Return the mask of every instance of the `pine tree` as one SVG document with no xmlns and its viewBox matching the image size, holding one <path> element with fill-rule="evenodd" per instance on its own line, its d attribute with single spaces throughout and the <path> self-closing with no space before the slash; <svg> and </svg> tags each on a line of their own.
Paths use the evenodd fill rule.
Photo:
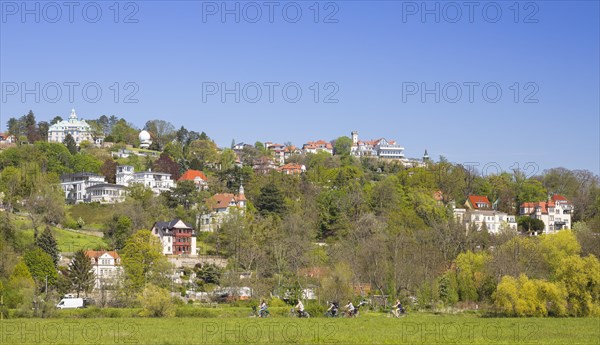
<svg viewBox="0 0 600 345">
<path fill-rule="evenodd" d="M 71 134 L 67 134 L 63 142 L 67 147 L 70 153 L 73 155 L 77 153 L 77 146 L 75 141 Z"/>
<path fill-rule="evenodd" d="M 80 292 L 89 292 L 93 288 L 95 277 L 91 261 L 86 255 L 84 250 L 82 249 L 76 252 L 70 264 L 68 272 L 68 277 L 72 287 L 77 293 L 77 297 L 79 297 Z"/>
<path fill-rule="evenodd" d="M 47 225 L 42 234 L 36 238 L 35 244 L 45 252 L 50 255 L 53 261 L 55 267 L 58 267 L 59 253 L 57 243 L 50 229 Z"/>
</svg>

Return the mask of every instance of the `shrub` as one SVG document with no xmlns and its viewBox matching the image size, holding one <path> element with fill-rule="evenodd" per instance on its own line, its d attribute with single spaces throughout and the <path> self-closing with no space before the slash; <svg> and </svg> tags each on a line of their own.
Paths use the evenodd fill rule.
<svg viewBox="0 0 600 345">
<path fill-rule="evenodd" d="M 143 309 L 140 314 L 141 316 L 150 317 L 170 317 L 175 316 L 175 310 L 172 299 L 168 290 L 159 287 L 149 283 L 145 288 L 142 293 L 139 294 L 138 299 L 141 304 Z"/>
</svg>

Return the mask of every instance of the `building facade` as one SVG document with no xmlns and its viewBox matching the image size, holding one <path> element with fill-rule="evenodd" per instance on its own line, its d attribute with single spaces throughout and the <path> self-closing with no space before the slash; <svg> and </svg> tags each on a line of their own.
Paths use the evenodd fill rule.
<svg viewBox="0 0 600 345">
<path fill-rule="evenodd" d="M 542 220 L 544 224 L 544 228 L 543 233 L 553 233 L 559 230 L 573 227 L 572 226 L 571 218 L 574 210 L 572 203 L 563 196 L 555 194 L 546 201 L 538 202 L 527 202 L 520 205 L 519 215 Z"/>
<path fill-rule="evenodd" d="M 96 142 L 90 125 L 84 120 L 79 120 L 75 111 L 73 108 L 71 114 L 68 119 L 57 122 L 49 127 L 48 136 L 48 142 L 54 142 L 63 143 L 67 135 L 70 134 L 73 138 L 78 147 L 83 141 L 89 141 L 91 144 Z"/>
<path fill-rule="evenodd" d="M 160 194 L 161 192 L 168 191 L 175 187 L 175 183 L 171 178 L 171 174 L 167 173 L 147 171 L 143 172 L 135 172 L 134 166 L 122 165 L 118 165 L 116 173 L 116 181 L 118 185 L 129 186 L 133 184 L 142 184 L 152 190 L 156 194 Z"/>
<path fill-rule="evenodd" d="M 404 147 L 403 147 L 392 140 L 387 140 L 384 138 L 365 141 L 359 140 L 358 131 L 353 131 L 351 134 L 352 143 L 351 150 L 351 155 L 359 157 L 375 157 L 385 159 L 403 160 L 405 158 L 404 153 Z"/>
<path fill-rule="evenodd" d="M 506 229 L 517 230 L 516 216 L 494 210 L 478 210 L 459 208 L 461 209 L 454 209 L 454 215 L 456 220 L 464 224 L 467 230 L 471 229 L 473 226 L 478 231 L 482 231 L 484 224 L 490 234 L 498 234 L 501 230 Z"/>
<path fill-rule="evenodd" d="M 160 239 L 163 249 L 163 255 L 197 255 L 196 242 L 196 234 L 192 226 L 179 219 L 176 219 L 168 222 L 155 222 L 152 228 L 152 234 Z"/>
<path fill-rule="evenodd" d="M 245 210 L 247 202 L 244 192 L 244 187 L 240 186 L 238 194 L 226 193 L 219 193 L 214 195 L 206 201 L 209 211 L 207 214 L 200 215 L 198 219 L 199 227 L 200 231 L 212 232 L 217 230 L 228 216 L 234 212 L 239 212 L 243 213 Z"/>
<path fill-rule="evenodd" d="M 82 172 L 84 173 L 65 174 L 60 176 L 61 186 L 64 193 L 66 202 L 73 204 L 85 202 L 91 202 L 91 196 L 88 191 L 89 188 L 99 184 L 106 184 L 105 177 L 97 174 Z"/>
<path fill-rule="evenodd" d="M 122 273 L 121 259 L 116 251 L 102 251 L 88 250 L 84 253 L 91 261 L 93 267 L 92 267 L 95 277 L 95 281 L 94 288 L 99 289 L 114 286 L 119 279 Z"/>
<path fill-rule="evenodd" d="M 87 193 L 89 197 L 89 202 L 97 202 L 103 204 L 112 204 L 124 201 L 127 194 L 127 187 L 122 185 L 114 184 L 102 183 L 91 186 L 87 188 Z"/>
</svg>

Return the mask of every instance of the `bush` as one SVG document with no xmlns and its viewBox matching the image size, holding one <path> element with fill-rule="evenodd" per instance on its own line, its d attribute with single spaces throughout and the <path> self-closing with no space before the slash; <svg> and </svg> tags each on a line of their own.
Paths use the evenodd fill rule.
<svg viewBox="0 0 600 345">
<path fill-rule="evenodd" d="M 175 308 L 169 291 L 149 283 L 138 297 L 138 299 L 144 309 L 139 315 L 149 317 L 170 317 L 175 316 Z"/>
<path fill-rule="evenodd" d="M 315 302 L 310 302 L 305 306 L 305 310 L 312 316 L 310 317 L 318 317 L 323 316 L 327 309 L 326 307 L 322 305 Z"/>
<path fill-rule="evenodd" d="M 282 300 L 276 297 L 274 297 L 268 302 L 268 306 L 271 307 L 287 307 L 288 305 Z"/>
</svg>

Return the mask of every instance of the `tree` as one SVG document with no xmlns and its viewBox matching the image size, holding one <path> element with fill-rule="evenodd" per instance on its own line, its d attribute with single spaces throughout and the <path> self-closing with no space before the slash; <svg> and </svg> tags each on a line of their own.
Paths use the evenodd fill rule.
<svg viewBox="0 0 600 345">
<path fill-rule="evenodd" d="M 71 161 L 71 166 L 73 171 L 78 172 L 89 172 L 96 173 L 100 172 L 100 169 L 102 165 L 102 162 L 94 156 L 90 154 L 81 152 L 83 153 L 73 155 Z M 81 143 L 82 147 L 86 143 L 90 142 L 85 141 Z"/>
<path fill-rule="evenodd" d="M 119 249 L 124 247 L 127 239 L 131 233 L 132 229 L 132 222 L 130 218 L 124 215 L 117 215 L 115 214 L 112 219 L 108 226 L 109 227 L 109 231 L 105 233 L 114 248 Z"/>
<path fill-rule="evenodd" d="M 167 142 L 173 139 L 176 135 L 174 126 L 170 122 L 163 120 L 151 120 L 146 122 L 144 129 L 151 133 L 153 136 L 154 142 L 158 144 L 160 150 L 162 149 Z"/>
<path fill-rule="evenodd" d="M 116 183 L 116 175 L 117 163 L 111 158 L 107 158 L 104 162 L 102 166 L 100 168 L 100 174 L 101 174 L 106 177 L 107 182 L 110 183 Z"/>
<path fill-rule="evenodd" d="M 84 250 L 80 249 L 75 253 L 71 262 L 69 265 L 68 274 L 68 278 L 72 287 L 77 293 L 77 297 L 79 297 L 80 292 L 90 292 L 94 285 L 95 276 L 92 270 L 93 268 L 90 258 L 86 255 Z"/>
<path fill-rule="evenodd" d="M 217 147 L 215 143 L 207 139 L 204 140 L 200 139 L 194 141 L 190 143 L 187 149 L 187 159 L 189 160 L 198 159 L 202 163 L 213 163 L 217 161 Z"/>
<path fill-rule="evenodd" d="M 115 143 L 124 143 L 132 145 L 137 145 L 139 141 L 138 135 L 138 131 L 133 125 L 129 123 L 124 119 L 120 119 L 112 126 L 111 135 Z M 111 115 L 111 120 L 113 117 Z"/>
<path fill-rule="evenodd" d="M 23 259 L 29 270 L 40 291 L 44 290 L 43 288 L 47 278 L 48 286 L 53 286 L 57 279 L 58 274 L 51 256 L 38 247 L 28 251 L 24 254 Z"/>
<path fill-rule="evenodd" d="M 131 291 L 138 292 L 142 290 L 147 282 L 160 282 L 163 274 L 168 267 L 166 259 L 162 253 L 162 246 L 158 239 L 148 230 L 139 230 L 128 239 L 122 251 L 122 261 L 128 286 L 130 287 Z"/>
<path fill-rule="evenodd" d="M 522 202 L 533 202 L 542 201 L 547 199 L 547 191 L 544 187 L 541 182 L 531 179 L 527 179 L 519 184 L 517 196 L 519 206 Z"/>
<path fill-rule="evenodd" d="M 334 154 L 337 155 L 343 156 L 347 156 L 350 154 L 352 145 L 352 139 L 346 136 L 343 136 L 336 139 L 334 145 Z"/>
<path fill-rule="evenodd" d="M 45 252 L 50 255 L 53 261 L 55 267 L 58 267 L 59 256 L 59 252 L 57 243 L 55 239 L 49 226 L 46 226 L 45 230 L 43 231 L 41 235 L 36 238 L 35 244 Z"/>
<path fill-rule="evenodd" d="M 227 170 L 232 169 L 234 165 L 236 160 L 236 155 L 234 151 L 232 149 L 226 148 L 221 152 L 220 156 L 219 161 L 221 168 L 221 170 Z"/>
<path fill-rule="evenodd" d="M 41 139 L 36 125 L 36 121 L 35 116 L 32 110 L 30 110 L 28 114 L 22 117 L 21 120 L 23 124 L 28 141 L 31 143 L 35 142 Z"/>
<path fill-rule="evenodd" d="M 35 287 L 35 283 L 29 270 L 29 269 L 23 260 L 20 260 L 15 266 L 12 273 L 9 278 L 6 288 L 3 292 L 4 297 L 4 302 L 8 308 L 16 308 L 24 304 L 30 304 L 33 298 Z"/>
<path fill-rule="evenodd" d="M 153 167 L 154 171 L 167 173 L 171 174 L 172 178 L 175 180 L 179 179 L 180 175 L 180 171 L 179 166 L 169 155 L 163 152 L 158 159 L 154 162 Z"/>
<path fill-rule="evenodd" d="M 265 216 L 269 214 L 275 214 L 281 216 L 285 209 L 283 196 L 279 188 L 274 184 L 270 183 L 261 188 L 260 193 L 256 201 L 256 206 L 259 211 L 261 215 Z"/>
<path fill-rule="evenodd" d="M 63 121 L 63 118 L 60 116 L 56 116 L 50 121 L 50 125 L 53 125 L 61 121 Z"/>
<path fill-rule="evenodd" d="M 41 140 L 43 141 L 47 141 L 48 139 L 48 133 L 50 124 L 49 123 L 45 121 L 42 121 L 38 123 L 38 132 Z"/>
<path fill-rule="evenodd" d="M 557 271 L 556 278 L 565 284 L 568 294 L 567 298 L 570 308 L 570 314 L 574 316 L 592 316 L 600 314 L 600 263 L 596 257 L 592 255 L 582 258 L 576 255 L 571 255 L 564 258 L 557 267 Z"/>
<path fill-rule="evenodd" d="M 518 225 L 522 230 L 523 231 L 529 233 L 533 232 L 536 233 L 540 232 L 544 230 L 545 226 L 544 222 L 542 220 L 526 216 L 525 216 L 518 218 Z"/>
<path fill-rule="evenodd" d="M 63 139 L 63 143 L 67 148 L 71 154 L 71 155 L 75 155 L 78 151 L 77 149 L 77 145 L 74 139 L 70 133 L 66 135 L 64 141 Z"/>
</svg>

